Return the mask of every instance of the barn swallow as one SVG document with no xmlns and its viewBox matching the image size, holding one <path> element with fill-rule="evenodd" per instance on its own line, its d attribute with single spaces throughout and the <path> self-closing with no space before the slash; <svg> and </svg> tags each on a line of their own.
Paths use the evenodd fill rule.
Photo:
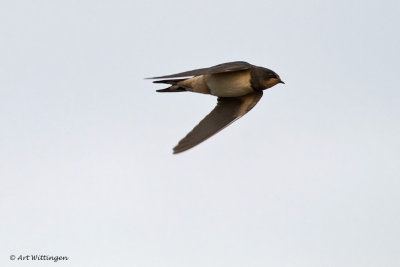
<svg viewBox="0 0 400 267">
<path fill-rule="evenodd" d="M 237 61 L 217 65 L 211 67 L 192 70 L 175 74 L 148 78 L 149 79 L 158 79 L 152 83 L 162 83 L 171 85 L 169 88 L 157 90 L 157 92 L 182 92 L 187 91 L 206 94 L 210 94 L 218 97 L 217 106 L 173 148 L 173 153 L 176 154 L 187 150 L 201 143 L 227 126 L 244 115 L 254 107 L 263 95 L 263 90 L 267 89 L 279 83 L 284 83 L 280 78 L 278 74 L 271 70 L 266 68 L 257 66 L 241 61 Z"/>
</svg>

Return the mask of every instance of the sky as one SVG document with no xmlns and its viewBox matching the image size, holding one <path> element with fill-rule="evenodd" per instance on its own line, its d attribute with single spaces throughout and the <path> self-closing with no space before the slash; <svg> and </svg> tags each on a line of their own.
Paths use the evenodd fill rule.
<svg viewBox="0 0 400 267">
<path fill-rule="evenodd" d="M 352 0 L 322 1 L 225 1 L 158 1 L 31 1 L 3 1 L 0 13 L 0 214 L 0 266 L 139 266 L 143 267 L 218 266 L 304 266 L 308 267 L 335 266 L 400 266 L 400 100 L 398 68 L 400 62 L 399 1 L 356 1 Z M 154 90 L 163 88 L 143 78 L 175 73 L 237 60 L 273 69 L 287 83 L 266 90 L 262 99 L 248 114 L 202 144 L 184 153 L 173 155 L 171 150 L 216 104 L 216 97 L 193 93 L 158 94 Z M 67 256 L 68 260 L 23 260 L 18 257 L 28 255 Z"/>
</svg>

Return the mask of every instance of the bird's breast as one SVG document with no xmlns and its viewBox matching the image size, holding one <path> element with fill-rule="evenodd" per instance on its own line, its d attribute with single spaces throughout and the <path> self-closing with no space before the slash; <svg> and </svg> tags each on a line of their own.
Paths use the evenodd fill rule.
<svg viewBox="0 0 400 267">
<path fill-rule="evenodd" d="M 245 95 L 254 92 L 251 86 L 250 79 L 251 79 L 250 70 L 245 70 L 243 71 L 229 72 L 225 73 L 211 74 L 205 75 L 205 81 L 207 85 L 210 90 L 211 94 L 220 97 L 236 97 Z"/>
</svg>

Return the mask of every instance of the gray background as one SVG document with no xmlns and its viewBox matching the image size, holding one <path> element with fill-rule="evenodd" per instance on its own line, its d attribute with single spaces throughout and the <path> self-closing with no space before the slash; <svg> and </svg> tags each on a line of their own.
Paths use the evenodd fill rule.
<svg viewBox="0 0 400 267">
<path fill-rule="evenodd" d="M 399 24 L 400 1 L 216 1 L 2 1 L 0 13 L 0 213 L 0 266 L 174 266 L 400 266 L 400 162 Z M 158 94 L 154 90 L 161 88 L 142 78 L 204 67 L 235 60 L 242 60 L 275 70 L 286 83 L 267 90 L 259 103 L 249 114 L 198 147 L 179 155 L 172 155 L 172 147 L 215 106 L 216 97 L 190 93 Z M 65 263 L 9 261 L 9 255 L 39 254 L 69 256 Z"/>
</svg>

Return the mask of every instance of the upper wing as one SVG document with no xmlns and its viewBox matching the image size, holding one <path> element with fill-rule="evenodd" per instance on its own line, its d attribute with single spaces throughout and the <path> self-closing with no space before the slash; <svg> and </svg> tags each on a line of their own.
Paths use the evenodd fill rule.
<svg viewBox="0 0 400 267">
<path fill-rule="evenodd" d="M 197 69 L 170 75 L 147 78 L 150 79 L 174 78 L 175 78 L 191 76 L 197 76 L 206 74 L 210 74 L 236 71 L 249 69 L 253 67 L 255 67 L 254 66 L 246 62 L 240 61 L 235 61 L 237 62 L 232 62 L 220 64 L 212 67 L 206 68 Z"/>
<path fill-rule="evenodd" d="M 183 138 L 173 150 L 175 154 L 185 151 L 195 146 L 204 141 L 244 115 L 254 107 L 263 95 L 262 91 L 248 94 L 242 97 L 228 98 L 219 97 L 217 105 L 194 129 Z"/>
</svg>

